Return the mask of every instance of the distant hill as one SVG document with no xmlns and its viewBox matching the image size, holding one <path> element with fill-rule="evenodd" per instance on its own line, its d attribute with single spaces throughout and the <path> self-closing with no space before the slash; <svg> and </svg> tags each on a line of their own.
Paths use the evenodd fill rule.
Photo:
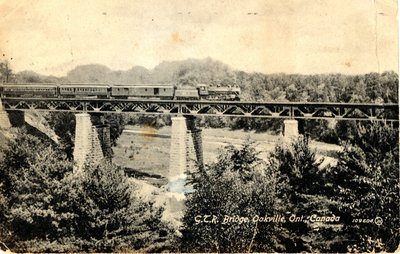
<svg viewBox="0 0 400 254">
<path fill-rule="evenodd" d="M 181 61 L 163 62 L 154 68 L 154 69 L 151 73 L 152 81 L 156 83 L 169 82 L 175 82 L 185 84 L 195 84 L 199 83 L 218 84 L 231 84 L 235 83 L 235 73 L 229 66 L 219 61 L 214 60 L 210 58 L 204 59 L 189 59 Z"/>
<path fill-rule="evenodd" d="M 103 65 L 97 64 L 92 64 L 90 65 L 81 65 L 76 67 L 72 70 L 67 73 L 66 80 L 72 83 L 103 83 L 108 82 L 108 77 L 110 76 L 111 70 L 107 67 Z"/>
<path fill-rule="evenodd" d="M 16 82 L 21 83 L 51 83 L 64 82 L 64 77 L 59 77 L 42 75 L 34 72 L 32 71 L 24 71 L 17 73 L 15 76 Z"/>
<path fill-rule="evenodd" d="M 65 80 L 72 83 L 112 83 L 121 84 L 168 83 L 180 83 L 187 84 L 206 83 L 217 84 L 234 82 L 234 75 L 233 70 L 221 62 L 208 58 L 206 59 L 189 59 L 182 61 L 163 62 L 156 66 L 153 70 L 149 70 L 141 66 L 135 66 L 126 71 L 112 71 L 106 66 L 97 64 L 85 65 L 81 65 L 68 72 Z"/>
<path fill-rule="evenodd" d="M 107 66 L 98 64 L 80 65 L 68 72 L 66 76 L 62 77 L 58 77 L 41 75 L 31 71 L 26 71 L 20 72 L 15 75 L 15 81 L 23 83 L 37 83 L 41 82 L 50 83 L 58 82 L 65 83 L 100 83 L 123 84 L 158 84 L 162 83 L 171 84 L 195 84 L 199 83 L 216 84 L 231 84 L 235 83 L 236 75 L 234 71 L 227 65 L 219 61 L 214 60 L 210 58 L 204 59 L 189 59 L 181 61 L 177 61 L 163 62 L 156 66 L 153 70 L 149 70 L 142 66 L 135 66 L 130 69 L 125 71 L 117 70 L 112 70 Z"/>
</svg>

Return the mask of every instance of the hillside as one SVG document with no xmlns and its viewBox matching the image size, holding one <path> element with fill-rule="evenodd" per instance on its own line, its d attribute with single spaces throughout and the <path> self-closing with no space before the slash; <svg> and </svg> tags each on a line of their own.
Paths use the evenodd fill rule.
<svg viewBox="0 0 400 254">
<path fill-rule="evenodd" d="M 78 66 L 67 73 L 65 80 L 74 83 L 82 82 L 85 83 L 127 83 L 132 84 L 155 83 L 210 83 L 214 84 L 227 83 L 234 83 L 234 75 L 232 70 L 226 65 L 220 62 L 209 59 L 203 59 L 199 60 L 195 59 L 189 59 L 183 61 L 163 62 L 156 66 L 153 70 L 149 70 L 141 66 L 135 66 L 128 70 L 124 71 L 114 71 L 103 65 L 95 64 Z"/>
</svg>

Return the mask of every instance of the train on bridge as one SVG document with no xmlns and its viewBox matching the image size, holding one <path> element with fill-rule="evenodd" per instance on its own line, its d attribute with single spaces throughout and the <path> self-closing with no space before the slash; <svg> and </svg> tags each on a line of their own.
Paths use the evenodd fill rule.
<svg viewBox="0 0 400 254">
<path fill-rule="evenodd" d="M 4 83 L 6 84 L 0 84 L 0 94 L 1 98 L 26 97 L 67 98 L 83 98 L 114 99 L 149 99 L 172 100 L 203 100 L 226 101 L 239 101 L 241 89 L 237 86 L 213 86 L 205 84 L 198 84 L 194 86 L 153 85 L 119 85 L 97 84 L 41 84 L 37 83 L 23 84 Z"/>
</svg>

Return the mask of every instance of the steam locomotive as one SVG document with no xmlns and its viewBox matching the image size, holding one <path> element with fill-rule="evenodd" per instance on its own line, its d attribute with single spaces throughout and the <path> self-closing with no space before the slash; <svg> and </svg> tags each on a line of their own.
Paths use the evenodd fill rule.
<svg viewBox="0 0 400 254">
<path fill-rule="evenodd" d="M 240 95 L 241 89 L 237 86 L 212 86 L 205 84 L 198 84 L 194 86 L 151 85 L 119 85 L 97 84 L 40 84 L 36 83 L 26 84 L 16 84 L 6 83 L 0 85 L 0 94 L 2 98 L 9 97 L 35 97 L 58 98 L 91 98 L 108 99 L 112 98 L 119 99 L 149 99 L 172 100 L 240 100 Z"/>
</svg>

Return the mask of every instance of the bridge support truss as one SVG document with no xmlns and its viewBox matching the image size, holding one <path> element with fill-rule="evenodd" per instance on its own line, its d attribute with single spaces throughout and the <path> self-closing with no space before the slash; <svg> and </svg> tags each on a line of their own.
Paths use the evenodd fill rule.
<svg viewBox="0 0 400 254">
<path fill-rule="evenodd" d="M 186 101 L 164 100 L 145 100 L 123 99 L 110 99 L 66 98 L 2 98 L 2 103 L 5 110 L 10 111 L 15 110 L 24 111 L 28 110 L 47 111 L 62 111 L 94 113 L 98 112 L 119 113 L 156 114 L 170 114 L 175 115 L 179 114 L 190 115 L 238 116 L 247 117 L 277 118 L 288 119 L 326 119 L 349 120 L 374 120 L 399 121 L 399 108 L 398 104 L 347 103 L 295 102 L 247 102 L 225 101 L 220 102 L 214 101 Z"/>
</svg>

